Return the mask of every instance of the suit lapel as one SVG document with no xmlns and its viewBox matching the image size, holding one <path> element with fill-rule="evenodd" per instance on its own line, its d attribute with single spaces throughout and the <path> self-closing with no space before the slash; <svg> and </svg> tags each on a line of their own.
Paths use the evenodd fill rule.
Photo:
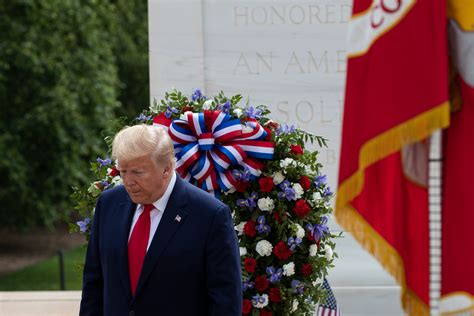
<svg viewBox="0 0 474 316">
<path fill-rule="evenodd" d="M 169 242 L 177 231 L 182 225 L 188 214 L 185 209 L 186 203 L 186 196 L 184 182 L 177 175 L 176 183 L 169 200 L 158 227 L 146 255 L 140 277 L 136 290 L 135 297 L 139 294 L 146 281 L 150 275 Z"/>
<path fill-rule="evenodd" d="M 136 208 L 136 204 L 131 201 L 127 194 L 127 200 L 120 204 L 119 211 L 120 213 L 117 218 L 119 219 L 118 226 L 119 224 L 119 242 L 120 256 L 119 260 L 120 278 L 121 282 L 125 289 L 129 302 L 132 298 L 130 280 L 129 276 L 128 255 L 128 239 L 131 225 L 134 213 Z"/>
</svg>

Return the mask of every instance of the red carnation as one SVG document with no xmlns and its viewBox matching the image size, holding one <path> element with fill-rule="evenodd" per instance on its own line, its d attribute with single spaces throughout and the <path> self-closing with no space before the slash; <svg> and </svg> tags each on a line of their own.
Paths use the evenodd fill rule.
<svg viewBox="0 0 474 316">
<path fill-rule="evenodd" d="M 274 248 L 274 252 L 277 257 L 281 260 L 286 260 L 291 256 L 291 252 L 287 245 L 282 241 L 279 241 L 277 245 Z"/>
<path fill-rule="evenodd" d="M 271 177 L 261 177 L 259 180 L 260 190 L 263 192 L 269 192 L 273 189 L 274 185 L 273 180 Z"/>
<path fill-rule="evenodd" d="M 251 258 L 245 258 L 244 260 L 244 264 L 245 270 L 251 273 L 254 273 L 256 268 L 257 262 L 255 259 Z"/>
<path fill-rule="evenodd" d="M 250 185 L 250 182 L 241 181 L 237 181 L 235 187 L 238 192 L 246 192 Z"/>
<path fill-rule="evenodd" d="M 266 130 L 267 135 L 265 139 L 267 141 L 271 141 L 272 139 L 272 132 L 269 128 L 265 127 L 264 128 L 265 132 Z"/>
<path fill-rule="evenodd" d="M 244 233 L 249 236 L 252 237 L 254 237 L 256 234 L 255 226 L 255 222 L 250 220 L 249 221 L 248 220 L 244 226 Z"/>
<path fill-rule="evenodd" d="M 270 288 L 269 291 L 269 298 L 271 302 L 278 303 L 281 301 L 281 297 L 279 288 Z"/>
<path fill-rule="evenodd" d="M 274 218 L 277 223 L 281 223 L 281 219 L 280 214 L 278 211 L 275 211 L 273 215 L 274 215 Z"/>
<path fill-rule="evenodd" d="M 242 314 L 245 315 L 249 314 L 251 312 L 252 306 L 250 300 L 246 299 L 243 300 L 242 310 Z"/>
<path fill-rule="evenodd" d="M 307 276 L 311 275 L 313 271 L 312 270 L 312 265 L 308 263 L 304 264 L 301 268 L 301 272 L 303 276 Z"/>
<path fill-rule="evenodd" d="M 114 165 L 109 172 L 109 175 L 112 177 L 114 177 L 120 174 L 120 173 Z"/>
<path fill-rule="evenodd" d="M 260 316 L 271 316 L 273 315 L 272 312 L 264 309 L 260 311 Z"/>
<path fill-rule="evenodd" d="M 302 155 L 303 153 L 303 148 L 299 145 L 290 145 L 291 154 L 292 153 L 296 155 Z"/>
<path fill-rule="evenodd" d="M 257 291 L 261 292 L 265 291 L 268 287 L 269 283 L 266 277 L 267 276 L 258 276 L 255 280 L 255 287 L 257 290 Z"/>
<path fill-rule="evenodd" d="M 311 210 L 309 206 L 304 199 L 301 199 L 297 201 L 296 202 L 294 209 L 293 209 L 296 215 L 301 218 L 305 217 Z"/>
<path fill-rule="evenodd" d="M 306 176 L 302 175 L 299 180 L 299 184 L 303 187 L 303 189 L 307 190 L 311 187 L 311 183 L 310 179 Z"/>
<path fill-rule="evenodd" d="M 306 238 L 310 241 L 314 241 L 314 237 L 311 235 L 311 231 L 308 231 L 306 235 Z"/>
</svg>

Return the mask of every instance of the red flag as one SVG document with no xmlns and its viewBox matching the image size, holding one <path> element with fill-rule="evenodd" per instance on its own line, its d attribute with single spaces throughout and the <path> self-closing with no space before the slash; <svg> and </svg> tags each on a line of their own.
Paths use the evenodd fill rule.
<svg viewBox="0 0 474 316">
<path fill-rule="evenodd" d="M 387 1 L 355 0 L 350 29 L 350 53 L 348 64 L 339 179 L 336 208 L 336 217 L 339 223 L 355 237 L 394 277 L 402 288 L 402 304 L 407 314 L 419 316 L 429 315 L 429 238 L 427 178 L 428 168 L 428 143 L 424 141 L 436 130 L 449 126 L 446 23 L 446 1 L 420 0 L 405 0 Z"/>
<path fill-rule="evenodd" d="M 474 178 L 474 169 L 472 161 L 474 154 L 474 148 L 471 144 L 474 134 L 474 2 L 470 0 L 449 0 L 449 35 L 451 50 L 451 56 L 454 66 L 456 88 L 452 103 L 453 105 L 452 121 L 444 136 L 443 153 L 444 161 L 443 165 L 442 232 L 442 254 L 441 299 L 440 308 L 441 312 L 451 315 L 474 315 L 474 238 L 471 231 L 474 220 L 474 186 L 472 182 Z"/>
</svg>

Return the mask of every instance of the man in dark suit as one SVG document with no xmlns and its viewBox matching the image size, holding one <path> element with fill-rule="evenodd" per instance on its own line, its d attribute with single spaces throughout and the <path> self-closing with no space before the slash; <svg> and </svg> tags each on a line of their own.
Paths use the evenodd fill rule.
<svg viewBox="0 0 474 316">
<path fill-rule="evenodd" d="M 240 261 L 238 244 L 229 208 L 209 194 L 181 179 L 174 172 L 175 159 L 172 142 L 166 130 L 160 127 L 143 125 L 124 128 L 114 139 L 112 157 L 117 160 L 117 166 L 123 181 L 123 185 L 104 191 L 97 201 L 93 225 L 88 247 L 83 277 L 83 286 L 80 315 L 135 316 L 157 315 L 172 316 L 214 315 L 223 316 L 241 315 L 242 301 Z"/>
</svg>

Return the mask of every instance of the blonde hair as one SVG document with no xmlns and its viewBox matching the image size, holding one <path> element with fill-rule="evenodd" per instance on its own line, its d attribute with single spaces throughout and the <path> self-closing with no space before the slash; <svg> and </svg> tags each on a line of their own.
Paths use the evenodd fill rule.
<svg viewBox="0 0 474 316">
<path fill-rule="evenodd" d="M 150 154 L 153 161 L 158 164 L 172 163 L 173 170 L 175 166 L 175 159 L 173 145 L 172 141 L 166 129 L 157 126 L 143 124 L 127 127 L 126 127 L 116 134 L 112 146 L 112 158 L 118 161 L 123 160 L 131 160 L 145 156 Z"/>
</svg>

